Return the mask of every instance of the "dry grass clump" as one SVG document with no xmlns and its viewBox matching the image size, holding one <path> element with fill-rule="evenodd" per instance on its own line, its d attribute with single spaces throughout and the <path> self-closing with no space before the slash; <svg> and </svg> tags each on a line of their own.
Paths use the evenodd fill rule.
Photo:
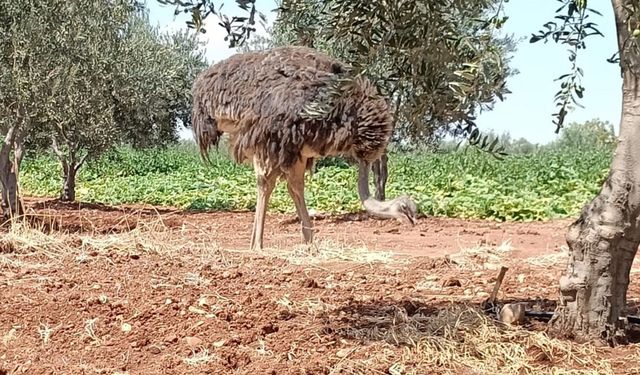
<svg viewBox="0 0 640 375">
<path fill-rule="evenodd" d="M 401 345 L 407 347 L 402 360 L 394 364 L 398 368 L 404 368 L 403 374 L 435 373 L 450 374 L 614 374 L 611 364 L 598 356 L 594 347 L 551 338 L 542 332 L 533 332 L 518 328 L 505 326 L 490 319 L 477 309 L 462 305 L 457 305 L 440 310 L 436 315 L 425 315 L 419 312 L 410 316 L 403 308 L 395 306 L 379 310 L 377 314 L 370 312 L 362 316 L 358 322 L 340 330 L 340 335 L 366 343 L 375 342 L 383 342 L 389 345 Z"/>
<path fill-rule="evenodd" d="M 526 259 L 526 262 L 532 265 L 537 267 L 546 268 L 554 266 L 563 266 L 568 260 L 569 254 L 569 250 L 567 246 L 562 246 L 557 249 L 555 253 L 541 256 L 533 257 Z"/>
<path fill-rule="evenodd" d="M 459 267 L 468 270 L 495 270 L 499 269 L 503 261 L 504 257 L 514 250 L 509 241 L 505 241 L 495 247 L 484 243 L 477 244 L 476 246 L 469 248 L 465 248 L 454 254 L 449 255 L 449 259 Z"/>
<path fill-rule="evenodd" d="M 209 261 L 214 257 L 225 259 L 221 250 L 211 238 L 195 237 L 184 229 L 172 229 L 165 226 L 161 219 L 153 220 L 146 220 L 140 219 L 131 230 L 118 233 L 106 234 L 92 232 L 72 233 L 44 229 L 25 220 L 15 221 L 8 229 L 0 239 L 0 267 L 16 268 L 35 267 L 40 267 L 60 261 L 64 256 L 72 256 L 81 261 L 85 261 L 91 255 L 115 255 L 138 256 L 144 254 L 155 254 L 167 257 L 186 256 L 201 258 L 204 262 Z"/>
</svg>

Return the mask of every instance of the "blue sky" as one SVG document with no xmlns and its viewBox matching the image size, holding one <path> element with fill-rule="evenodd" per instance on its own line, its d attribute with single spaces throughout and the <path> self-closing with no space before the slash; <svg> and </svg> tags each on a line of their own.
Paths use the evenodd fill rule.
<svg viewBox="0 0 640 375">
<path fill-rule="evenodd" d="M 551 114 L 555 112 L 553 98 L 560 86 L 554 79 L 568 71 L 569 63 L 565 46 L 541 42 L 530 44 L 528 40 L 532 32 L 539 30 L 544 23 L 552 19 L 559 2 L 555 0 L 511 0 L 504 8 L 509 17 L 504 32 L 525 39 L 519 43 L 511 63 L 520 73 L 508 80 L 508 87 L 512 92 L 504 102 L 498 102 L 492 111 L 479 114 L 478 123 L 482 130 L 494 129 L 498 132 L 508 131 L 514 138 L 523 137 L 533 142 L 546 143 L 556 138 Z M 587 49 L 581 52 L 578 58 L 584 73 L 585 96 L 581 102 L 585 108 L 578 108 L 569 114 L 568 121 L 583 121 L 598 118 L 612 122 L 617 133 L 620 116 L 621 94 L 621 79 L 618 66 L 605 61 L 616 51 L 615 26 L 612 9 L 609 2 L 599 2 L 601 15 L 590 20 L 597 23 L 604 37 L 592 36 L 587 42 Z M 209 62 L 216 62 L 235 53 L 235 49 L 229 49 L 224 39 L 225 32 L 217 23 L 216 18 L 212 17 L 204 23 L 208 31 L 203 37 L 206 42 L 206 52 Z M 156 0 L 148 0 L 151 22 L 165 29 L 184 28 L 188 15 L 174 16 L 173 7 L 160 5 Z M 257 0 L 257 6 L 262 11 L 270 11 L 276 7 L 274 0 Z M 228 14 L 241 14 L 233 0 L 225 0 L 224 11 Z M 267 13 L 268 18 L 271 23 L 275 17 L 275 13 Z"/>
</svg>

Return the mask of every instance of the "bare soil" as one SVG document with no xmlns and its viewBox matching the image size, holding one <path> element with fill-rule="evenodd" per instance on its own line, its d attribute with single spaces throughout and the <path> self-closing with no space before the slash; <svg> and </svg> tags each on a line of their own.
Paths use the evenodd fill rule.
<svg viewBox="0 0 640 375">
<path fill-rule="evenodd" d="M 614 348 L 587 347 L 563 340 L 542 341 L 544 323 L 529 319 L 521 328 L 501 328 L 489 318 L 484 325 L 506 337 L 502 343 L 446 325 L 434 328 L 432 323 L 446 320 L 442 312 L 461 308 L 476 309 L 491 291 L 500 265 L 510 267 L 498 297 L 501 302 L 516 301 L 527 302 L 530 309 L 553 310 L 557 297 L 556 282 L 566 261 L 564 234 L 569 221 L 507 223 L 422 217 L 415 227 L 354 214 L 314 220 L 318 248 L 301 247 L 301 233 L 294 215 L 268 214 L 265 239 L 268 249 L 259 253 L 248 252 L 253 212 L 192 213 L 171 209 L 72 204 L 32 199 L 27 204 L 37 216 L 38 231 L 5 229 L 0 254 L 0 374 L 396 374 L 559 373 L 567 372 L 625 374 L 640 373 L 640 349 L 636 343 Z M 444 353 L 444 342 L 466 349 L 471 339 L 479 339 L 477 348 L 464 354 L 464 362 Z M 635 268 L 629 293 L 629 314 L 636 314 L 640 289 L 635 281 Z M 513 359 L 519 355 L 528 360 L 519 367 Z M 466 337 L 457 341 L 444 327 Z M 511 352 L 486 354 L 497 348 Z"/>
</svg>

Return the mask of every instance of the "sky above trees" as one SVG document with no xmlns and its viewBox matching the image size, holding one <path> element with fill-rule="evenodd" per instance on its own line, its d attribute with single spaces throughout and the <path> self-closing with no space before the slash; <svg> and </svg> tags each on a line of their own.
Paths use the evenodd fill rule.
<svg viewBox="0 0 640 375">
<path fill-rule="evenodd" d="M 553 0 L 536 1 L 512 0 L 505 7 L 506 14 L 510 17 L 505 26 L 505 32 L 521 39 L 511 64 L 521 72 L 508 81 L 508 86 L 512 92 L 503 103 L 498 102 L 492 111 L 480 114 L 477 125 L 483 130 L 507 131 L 515 138 L 523 137 L 534 143 L 546 143 L 556 138 L 551 114 L 555 112 L 553 97 L 559 88 L 559 83 L 553 80 L 569 70 L 569 64 L 565 47 L 553 44 L 529 43 L 530 34 L 540 29 L 545 22 L 553 19 L 558 2 Z M 597 23 L 604 37 L 590 37 L 587 42 L 587 49 L 579 55 L 579 63 L 585 73 L 583 84 L 586 88 L 585 97 L 581 102 L 585 108 L 578 108 L 569 115 L 568 122 L 581 122 L 596 118 L 612 122 L 617 132 L 620 117 L 621 81 L 618 67 L 606 61 L 615 51 L 616 47 L 614 18 L 611 7 L 607 3 L 597 9 L 604 15 L 590 20 Z M 230 49 L 224 40 L 225 32 L 218 24 L 214 16 L 204 22 L 208 32 L 201 37 L 207 41 L 206 54 L 210 63 L 218 61 L 235 53 L 235 49 Z M 169 29 L 184 27 L 189 15 L 174 16 L 172 7 L 162 6 L 155 0 L 148 0 L 150 23 Z M 266 14 L 269 21 L 273 22 L 276 14 L 269 11 L 277 7 L 275 0 L 257 0 L 258 8 Z M 226 0 L 223 9 L 228 14 L 240 14 L 234 0 Z M 190 129 L 182 133 L 190 138 Z M 258 26 L 258 32 L 264 34 L 262 27 Z"/>
</svg>

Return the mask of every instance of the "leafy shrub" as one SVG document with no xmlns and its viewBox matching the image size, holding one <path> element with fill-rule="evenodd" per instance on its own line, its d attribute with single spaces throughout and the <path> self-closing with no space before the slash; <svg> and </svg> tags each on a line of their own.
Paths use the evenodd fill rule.
<svg viewBox="0 0 640 375">
<path fill-rule="evenodd" d="M 530 154 L 515 154 L 500 162 L 487 154 L 470 149 L 453 153 L 392 153 L 389 157 L 389 177 L 386 196 L 392 197 L 405 193 L 410 194 L 417 202 L 421 211 L 427 215 L 504 220 L 539 220 L 576 216 L 582 206 L 597 193 L 607 173 L 612 154 L 608 149 L 584 150 L 564 148 L 549 148 Z M 213 155 L 211 165 L 203 165 L 193 144 L 138 151 L 126 148 L 118 149 L 95 161 L 91 161 L 80 172 L 78 177 L 77 198 L 82 201 L 101 202 L 109 204 L 140 203 L 173 206 L 196 210 L 252 210 L 255 205 L 256 187 L 254 174 L 250 166 L 234 164 L 222 151 Z M 353 212 L 361 209 L 356 190 L 356 168 L 336 159 L 331 159 L 319 164 L 315 174 L 307 179 L 306 196 L 309 208 L 324 212 L 337 213 Z M 59 165 L 53 157 L 45 155 L 26 161 L 21 171 L 21 187 L 27 195 L 56 197 L 61 186 Z M 295 213 L 284 183 L 279 183 L 271 199 L 270 210 Z"/>
</svg>

